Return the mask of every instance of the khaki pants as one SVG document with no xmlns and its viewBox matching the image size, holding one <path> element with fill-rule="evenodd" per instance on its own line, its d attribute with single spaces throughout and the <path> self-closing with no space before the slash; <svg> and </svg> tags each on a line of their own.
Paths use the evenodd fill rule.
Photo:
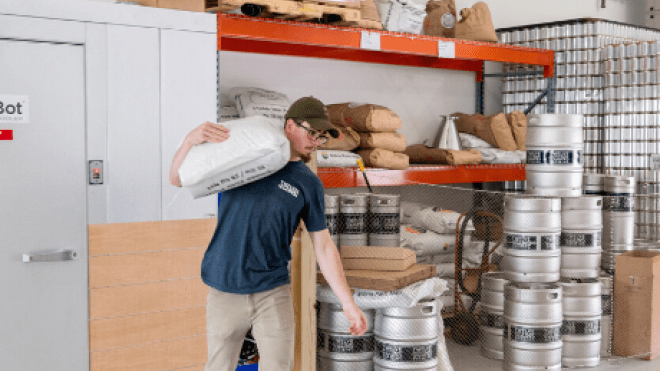
<svg viewBox="0 0 660 371">
<path fill-rule="evenodd" d="M 222 292 L 211 287 L 208 297 L 207 321 L 208 362 L 205 371 L 235 371 L 237 366 L 241 348 L 247 332 L 252 326 L 252 333 L 257 343 L 259 354 L 259 369 L 270 371 L 290 371 L 293 366 L 293 359 L 295 328 L 292 297 L 290 283 L 265 292 L 253 294 L 234 294 Z"/>
</svg>

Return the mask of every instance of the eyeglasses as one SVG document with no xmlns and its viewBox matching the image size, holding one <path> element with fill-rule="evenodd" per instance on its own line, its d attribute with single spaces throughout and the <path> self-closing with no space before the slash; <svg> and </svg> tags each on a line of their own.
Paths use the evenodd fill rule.
<svg viewBox="0 0 660 371">
<path fill-rule="evenodd" d="M 307 131 L 309 137 L 314 141 L 318 141 L 321 145 L 325 144 L 329 140 L 328 136 L 324 134 L 313 129 L 308 128 L 302 125 L 302 124 L 303 123 L 295 121 L 296 125 L 302 128 L 306 131 Z"/>
</svg>

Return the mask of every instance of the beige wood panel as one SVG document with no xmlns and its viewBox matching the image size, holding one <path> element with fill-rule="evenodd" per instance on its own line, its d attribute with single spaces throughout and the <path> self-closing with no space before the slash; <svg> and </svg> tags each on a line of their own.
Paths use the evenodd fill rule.
<svg viewBox="0 0 660 371">
<path fill-rule="evenodd" d="M 199 277 L 201 273 L 201 263 L 206 247 L 179 250 L 171 250 L 154 252 L 99 256 L 89 258 L 89 286 L 93 288 L 151 282 L 165 280 Z"/>
<path fill-rule="evenodd" d="M 90 371 L 156 371 L 167 370 L 205 364 L 207 357 L 206 335 L 174 340 L 142 344 L 135 346 L 95 352 L 90 352 Z"/>
<path fill-rule="evenodd" d="M 207 219 L 129 223 L 101 224 L 89 226 L 89 256 L 136 252 L 155 251 L 193 247 L 206 247 L 210 241 L 217 223 L 217 218 Z"/>
<path fill-rule="evenodd" d="M 206 307 L 190 308 L 114 318 L 90 321 L 90 350 L 95 351 L 135 345 L 152 342 L 189 337 L 206 333 Z"/>
<path fill-rule="evenodd" d="M 314 307 L 316 300 L 316 261 L 312 243 L 303 222 L 296 233 L 292 242 L 292 252 L 291 271 L 292 291 L 296 329 L 294 349 L 294 371 L 316 371 L 316 313 Z M 311 161 L 307 164 L 313 172 L 317 174 L 316 152 L 313 152 Z"/>
<path fill-rule="evenodd" d="M 97 319 L 123 316 L 167 310 L 186 308 L 206 305 L 206 299 L 209 289 L 200 278 L 176 280 L 125 286 L 108 287 L 90 290 L 90 319 Z"/>
</svg>

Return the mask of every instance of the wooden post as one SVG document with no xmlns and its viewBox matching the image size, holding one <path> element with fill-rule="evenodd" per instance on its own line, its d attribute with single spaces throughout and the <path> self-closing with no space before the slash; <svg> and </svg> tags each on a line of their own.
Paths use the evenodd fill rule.
<svg viewBox="0 0 660 371">
<path fill-rule="evenodd" d="M 316 296 L 316 260 L 311 239 L 302 221 L 292 241 L 291 279 L 296 329 L 294 353 L 294 364 L 293 371 L 316 371 L 316 314 L 315 310 Z M 311 161 L 307 164 L 313 172 L 317 174 L 316 152 L 313 152 Z"/>
</svg>

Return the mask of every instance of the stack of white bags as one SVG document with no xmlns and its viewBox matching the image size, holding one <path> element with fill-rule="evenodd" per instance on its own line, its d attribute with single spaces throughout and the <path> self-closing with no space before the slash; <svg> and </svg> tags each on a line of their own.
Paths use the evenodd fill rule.
<svg viewBox="0 0 660 371">
<path fill-rule="evenodd" d="M 419 264 L 431 264 L 436 266 L 436 276 L 447 281 L 449 288 L 441 298 L 444 306 L 453 306 L 455 265 L 456 237 L 456 227 L 460 214 L 450 210 L 444 210 L 420 204 L 401 202 L 401 246 L 414 250 Z M 469 220 L 463 242 L 463 268 L 474 268 L 481 265 L 483 242 L 471 240 L 474 229 L 473 223 Z"/>
</svg>

